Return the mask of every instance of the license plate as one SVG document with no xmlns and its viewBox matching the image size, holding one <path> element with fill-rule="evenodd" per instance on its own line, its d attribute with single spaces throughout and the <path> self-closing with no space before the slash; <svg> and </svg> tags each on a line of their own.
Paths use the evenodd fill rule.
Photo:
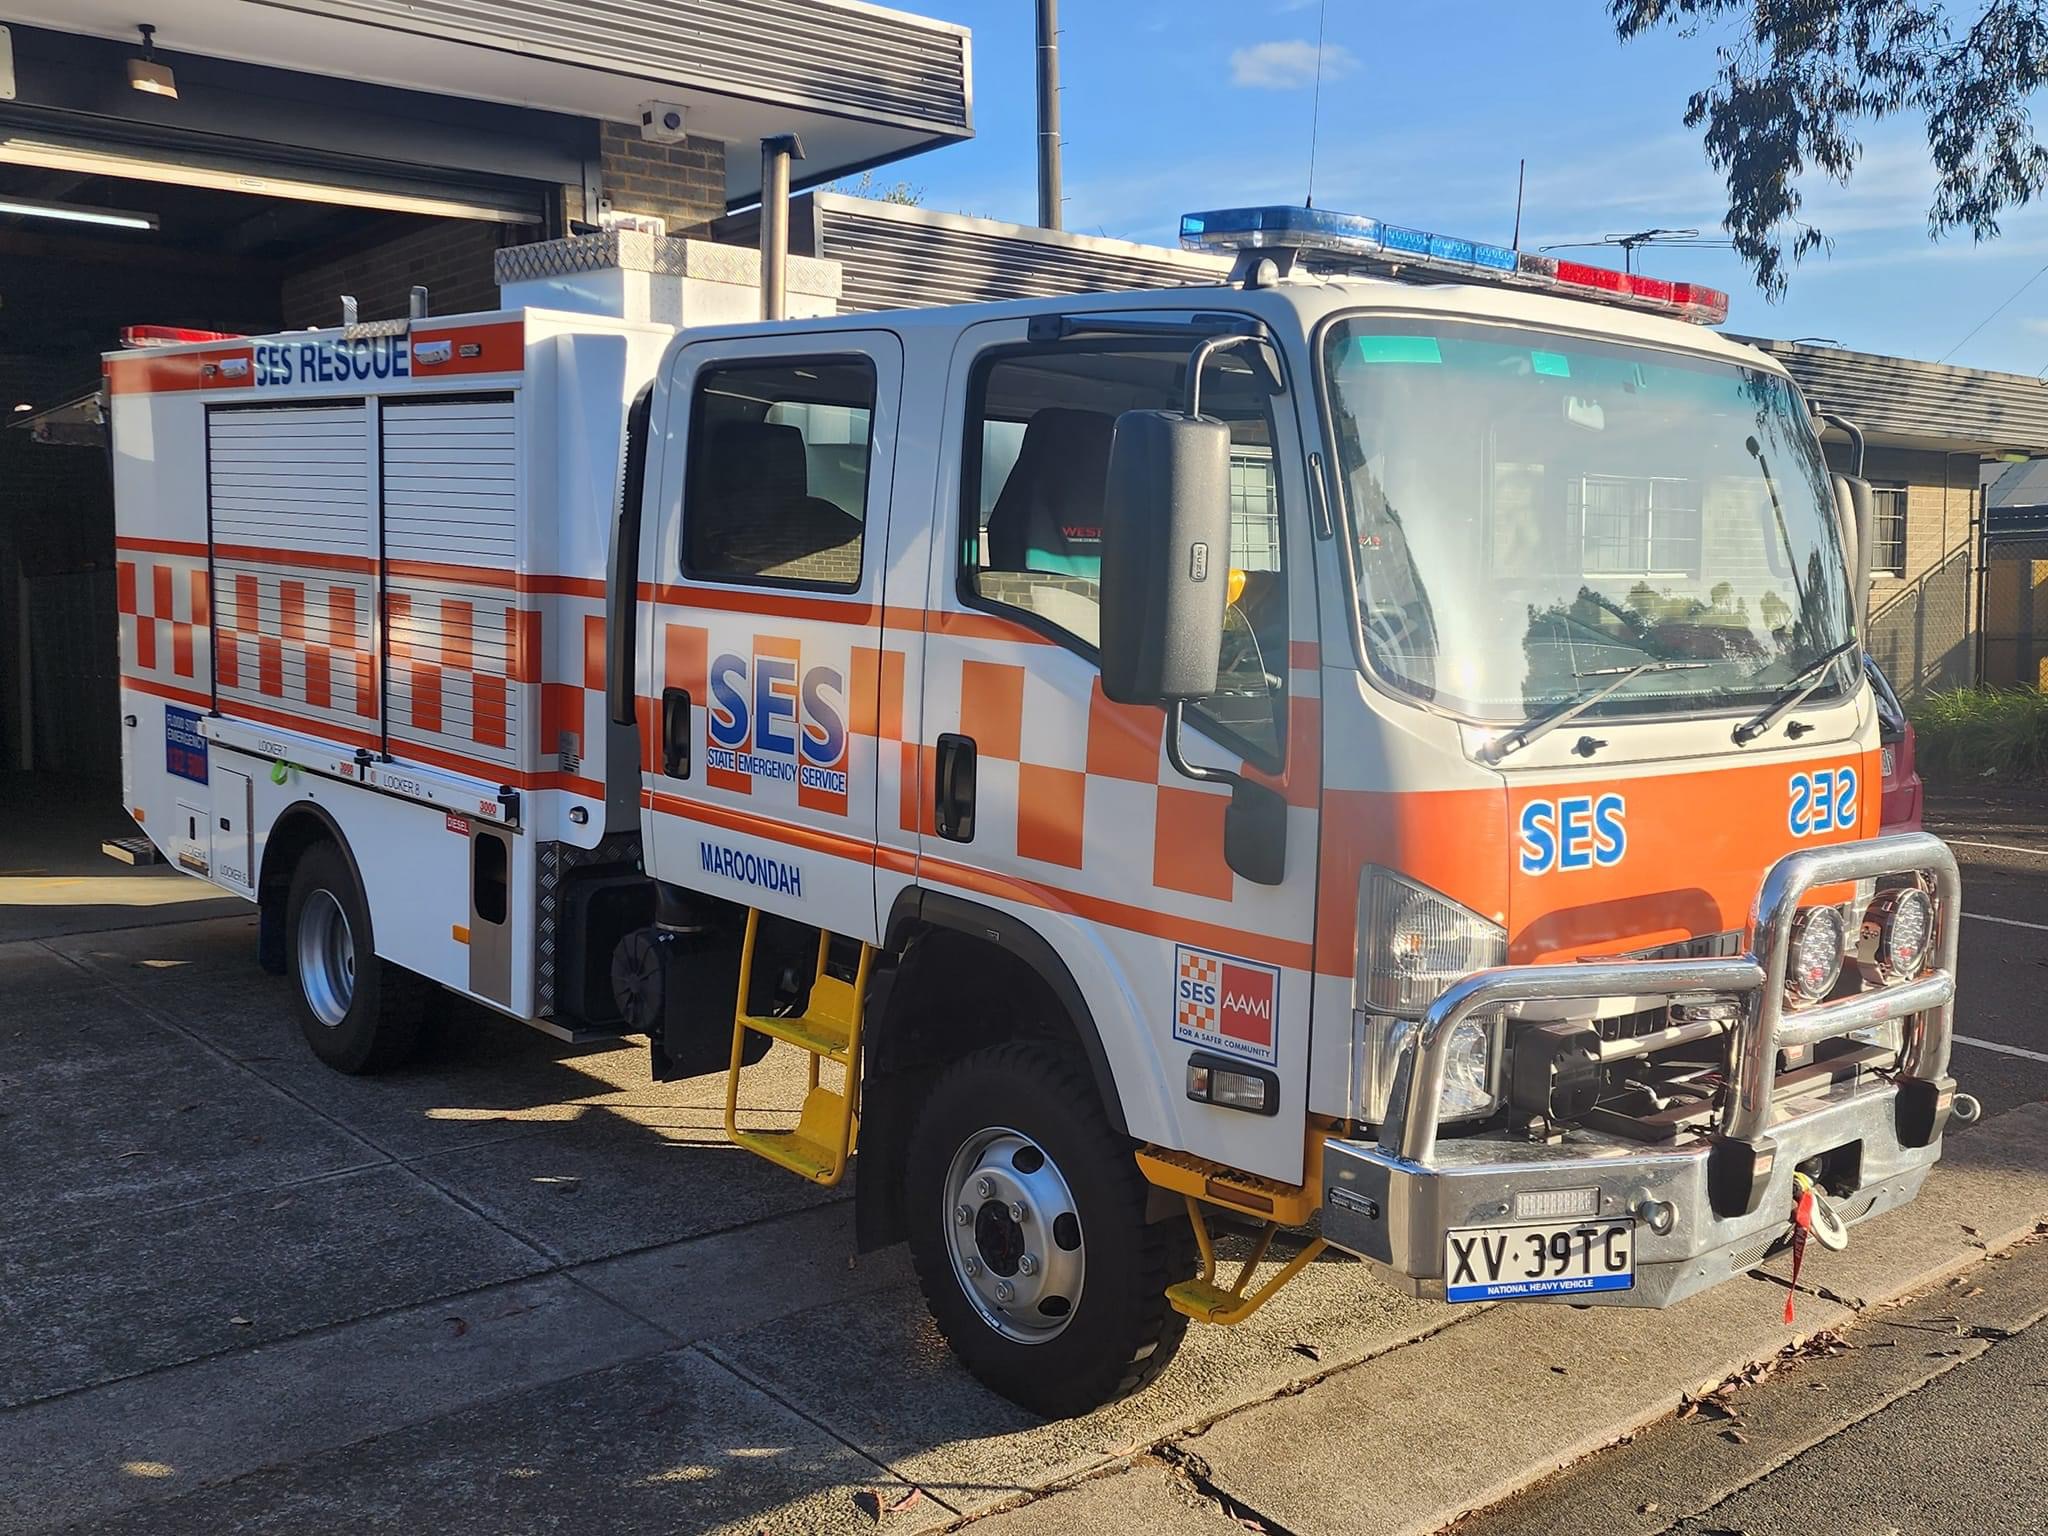
<svg viewBox="0 0 2048 1536">
<path fill-rule="evenodd" d="M 1446 1296 L 1452 1302 L 1495 1300 L 1631 1289 L 1634 1282 L 1634 1221 L 1626 1218 L 1449 1230 L 1446 1236 L 1445 1255 Z"/>
<path fill-rule="evenodd" d="M 1896 749 L 1889 745 L 1881 746 L 1881 778 L 1890 779 L 1896 774 Z"/>
</svg>

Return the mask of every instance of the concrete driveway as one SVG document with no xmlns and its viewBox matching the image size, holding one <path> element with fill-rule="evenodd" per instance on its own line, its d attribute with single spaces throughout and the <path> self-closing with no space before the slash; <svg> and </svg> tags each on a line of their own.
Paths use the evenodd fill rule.
<svg viewBox="0 0 2048 1536">
<path fill-rule="evenodd" d="M 1688 1390 L 1783 1345 L 1783 1284 L 1764 1275 L 1730 1283 L 1667 1314 L 1458 1308 L 1397 1299 L 1348 1261 L 1322 1262 L 1249 1325 L 1194 1331 L 1173 1370 L 1140 1397 L 1077 1421 L 1044 1425 L 988 1394 L 955 1367 L 927 1321 L 901 1250 L 855 1258 L 847 1191 L 818 1191 L 721 1142 L 720 1080 L 651 1084 L 642 1045 L 577 1049 L 455 1006 L 420 1064 L 380 1079 L 341 1078 L 310 1058 L 290 1021 L 284 984 L 256 969 L 248 909 L 183 910 L 152 895 L 82 932 L 62 905 L 10 901 L 0 890 L 0 1531 L 924 1531 L 985 1515 L 987 1531 L 1142 1530 L 1429 1530 L 1665 1412 Z M 1828 1325 L 2014 1240 L 2048 1213 L 2048 1113 L 2025 1088 L 1997 1119 L 1957 1138 L 1921 1201 L 1808 1270 L 1798 1332 Z M 765 1124 L 798 1100 L 799 1061 L 773 1054 L 752 1073 L 744 1100 Z"/>
</svg>

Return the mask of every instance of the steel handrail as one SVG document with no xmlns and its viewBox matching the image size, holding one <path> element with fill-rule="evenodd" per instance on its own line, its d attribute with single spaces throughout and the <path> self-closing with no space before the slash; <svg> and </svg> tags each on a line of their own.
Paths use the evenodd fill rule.
<svg viewBox="0 0 2048 1536">
<path fill-rule="evenodd" d="M 1752 958 L 1604 961 L 1502 967 L 1474 973 L 1451 985 L 1420 1020 L 1399 1020 L 1389 1040 L 1397 1065 L 1389 1100 L 1389 1118 L 1381 1128 L 1380 1150 L 1416 1163 L 1426 1163 L 1434 1153 L 1449 1043 L 1458 1026 L 1475 1014 L 1518 1001 L 1560 998 L 1600 998 L 1637 995 L 1718 997 L 1753 992 L 1763 985 L 1764 972 Z"/>
<path fill-rule="evenodd" d="M 1900 1062 L 1902 1076 L 1935 1080 L 1947 1072 L 1953 1029 L 1953 987 L 1961 913 L 1960 879 L 1953 853 L 1937 838 L 1922 831 L 1799 851 L 1779 859 L 1767 874 L 1753 906 L 1746 935 L 1747 948 L 1765 965 L 1765 983 L 1749 1049 L 1739 1046 L 1730 1110 L 1723 1130 L 1732 1138 L 1752 1140 L 1768 1126 L 1777 1050 L 1785 1043 L 1811 1043 L 1894 1017 L 1906 1017 Z M 1791 929 L 1806 893 L 1817 886 L 1905 873 L 1925 873 L 1934 876 L 1938 963 L 1918 982 L 1865 995 L 1882 998 L 1895 991 L 1926 992 L 1923 984 L 1937 977 L 1947 980 L 1945 995 L 1909 1014 L 1903 1008 L 1820 1032 L 1821 1023 L 1839 1016 L 1843 1003 L 1800 1013 L 1791 1027 L 1785 1024 L 1785 974 L 1789 959 Z"/>
</svg>

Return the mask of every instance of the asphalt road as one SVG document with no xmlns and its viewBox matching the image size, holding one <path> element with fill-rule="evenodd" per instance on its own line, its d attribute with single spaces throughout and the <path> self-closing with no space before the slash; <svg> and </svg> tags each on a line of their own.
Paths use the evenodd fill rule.
<svg viewBox="0 0 2048 1536">
<path fill-rule="evenodd" d="M 1839 1330 L 1807 1339 L 1628 1440 L 1455 1525 L 1455 1536 L 1835 1536 L 1999 1536 L 2048 1530 L 2048 1240 L 2046 1233 L 1895 1306 L 1872 1310 Z"/>
<path fill-rule="evenodd" d="M 1956 1045 L 1952 1069 L 1961 1087 L 1980 1098 L 1988 1116 L 2048 1096 L 2048 905 L 2048 796 L 1929 794 L 1927 827 L 1949 841 L 1962 867 L 1965 916 L 1960 942 Z"/>
</svg>

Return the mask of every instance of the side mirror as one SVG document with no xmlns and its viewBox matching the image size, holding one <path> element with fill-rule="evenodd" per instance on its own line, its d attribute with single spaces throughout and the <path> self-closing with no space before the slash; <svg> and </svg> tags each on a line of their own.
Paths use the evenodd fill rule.
<svg viewBox="0 0 2048 1536">
<path fill-rule="evenodd" d="M 1857 638 L 1866 643 L 1874 536 L 1874 502 L 1870 484 L 1860 477 L 1837 474 L 1833 478 L 1836 497 L 1838 518 L 1849 557 Z"/>
<path fill-rule="evenodd" d="M 1199 781 L 1228 784 L 1233 792 L 1225 821 L 1225 859 L 1235 872 L 1259 884 L 1279 885 L 1285 874 L 1286 802 L 1274 789 L 1228 770 L 1190 764 L 1181 751 L 1185 704 L 1216 691 L 1228 593 L 1230 432 L 1223 422 L 1184 412 L 1133 410 L 1119 415 L 1113 438 L 1105 496 L 1099 639 L 1103 693 L 1117 703 L 1164 706 L 1168 712 L 1165 742 L 1168 759 L 1179 773 Z"/>
<path fill-rule="evenodd" d="M 1230 431 L 1222 421 L 1172 411 L 1131 410 L 1117 418 L 1107 474 L 1100 583 L 1100 651 L 1103 691 L 1110 700 L 1128 704 L 1166 704 L 1204 696 L 1216 689 L 1228 586 Z"/>
</svg>

